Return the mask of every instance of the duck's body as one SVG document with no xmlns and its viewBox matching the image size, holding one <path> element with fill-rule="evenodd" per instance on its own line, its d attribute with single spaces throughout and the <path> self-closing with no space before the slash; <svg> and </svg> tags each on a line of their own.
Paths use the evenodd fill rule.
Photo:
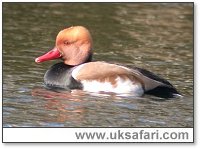
<svg viewBox="0 0 200 149">
<path fill-rule="evenodd" d="M 78 26 L 65 29 L 58 34 L 56 41 L 56 46 L 53 50 L 42 56 L 36 59 L 37 63 L 57 58 L 63 58 L 64 62 L 58 63 L 52 66 L 46 73 L 44 77 L 45 84 L 49 87 L 54 87 L 68 89 L 81 89 L 85 91 L 94 92 L 112 92 L 116 93 L 125 94 L 129 93 L 135 96 L 141 96 L 145 93 L 150 94 L 161 97 L 170 98 L 175 96 L 179 94 L 175 88 L 166 80 L 146 70 L 139 68 L 130 68 L 114 64 L 103 62 L 91 62 L 92 56 L 92 39 L 89 32 L 86 28 Z"/>
<path fill-rule="evenodd" d="M 169 98 L 173 97 L 178 94 L 179 94 L 173 86 L 167 81 L 146 70 L 139 68 L 130 69 L 123 66 L 116 65 L 103 62 L 90 62 L 82 64 L 77 66 L 73 66 L 67 65 L 61 62 L 54 65 L 45 73 L 44 79 L 45 85 L 51 88 L 60 88 L 69 90 L 74 89 L 81 89 L 85 91 L 94 92 L 111 92 L 119 94 L 131 94 L 134 96 L 141 96 L 145 93 L 150 94 L 161 97 Z"/>
</svg>

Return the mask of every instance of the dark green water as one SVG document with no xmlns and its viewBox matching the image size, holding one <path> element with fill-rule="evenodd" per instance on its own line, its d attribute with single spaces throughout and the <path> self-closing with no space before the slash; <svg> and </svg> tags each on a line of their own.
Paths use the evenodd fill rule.
<svg viewBox="0 0 200 149">
<path fill-rule="evenodd" d="M 3 126 L 6 127 L 70 127 L 93 126 L 98 127 L 102 126 L 135 127 L 193 127 L 193 8 L 192 4 L 168 3 L 106 3 L 3 3 Z M 100 95 L 80 91 L 64 92 L 60 93 L 45 89 L 43 83 L 43 75 L 48 68 L 59 60 L 47 62 L 39 65 L 34 62 L 35 58 L 46 52 L 54 46 L 57 34 L 60 30 L 73 25 L 82 25 L 88 28 L 91 32 L 94 42 L 94 55 L 93 59 L 126 65 L 135 66 L 147 69 L 160 75 L 167 79 L 182 93 L 184 97 L 171 100 L 165 100 L 156 98 L 152 96 L 144 96 L 139 98 L 133 97 L 121 97 L 106 94 Z"/>
</svg>

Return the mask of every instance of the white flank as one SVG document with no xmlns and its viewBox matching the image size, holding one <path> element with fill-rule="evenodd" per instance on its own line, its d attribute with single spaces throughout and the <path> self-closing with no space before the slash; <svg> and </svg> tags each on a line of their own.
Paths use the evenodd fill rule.
<svg viewBox="0 0 200 149">
<path fill-rule="evenodd" d="M 76 77 L 79 71 L 85 64 L 82 64 L 78 66 L 72 71 L 72 76 L 75 80 L 76 79 L 78 78 Z"/>
<path fill-rule="evenodd" d="M 117 86 L 115 87 L 113 87 L 111 83 L 107 82 L 100 82 L 93 80 L 95 81 L 90 81 L 84 80 L 80 82 L 83 84 L 83 89 L 84 91 L 95 92 L 101 92 L 99 91 L 107 92 L 111 92 L 121 94 L 125 94 L 130 93 L 135 96 L 139 96 L 143 95 L 144 92 L 142 87 L 141 84 L 136 83 L 135 85 L 134 82 L 133 82 L 129 80 L 124 80 L 119 77 L 115 80 L 117 81 Z"/>
</svg>

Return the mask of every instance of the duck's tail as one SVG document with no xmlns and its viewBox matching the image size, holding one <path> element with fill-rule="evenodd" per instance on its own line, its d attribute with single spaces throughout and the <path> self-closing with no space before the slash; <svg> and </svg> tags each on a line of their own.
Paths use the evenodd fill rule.
<svg viewBox="0 0 200 149">
<path fill-rule="evenodd" d="M 164 86 L 159 86 L 151 90 L 145 92 L 145 94 L 153 95 L 158 97 L 165 98 L 170 98 L 183 97 L 174 87 Z"/>
</svg>

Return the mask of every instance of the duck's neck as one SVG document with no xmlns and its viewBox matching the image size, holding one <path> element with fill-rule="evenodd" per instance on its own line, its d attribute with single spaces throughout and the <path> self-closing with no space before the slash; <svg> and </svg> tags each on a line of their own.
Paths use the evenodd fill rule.
<svg viewBox="0 0 200 149">
<path fill-rule="evenodd" d="M 73 66 L 71 67 L 77 66 L 82 64 L 87 63 L 92 61 L 92 58 L 93 54 L 91 53 L 84 62 L 81 63 L 76 65 L 67 65 L 69 66 Z"/>
<path fill-rule="evenodd" d="M 91 62 L 92 60 L 92 58 L 93 54 L 91 52 L 90 54 L 84 63 Z"/>
</svg>

